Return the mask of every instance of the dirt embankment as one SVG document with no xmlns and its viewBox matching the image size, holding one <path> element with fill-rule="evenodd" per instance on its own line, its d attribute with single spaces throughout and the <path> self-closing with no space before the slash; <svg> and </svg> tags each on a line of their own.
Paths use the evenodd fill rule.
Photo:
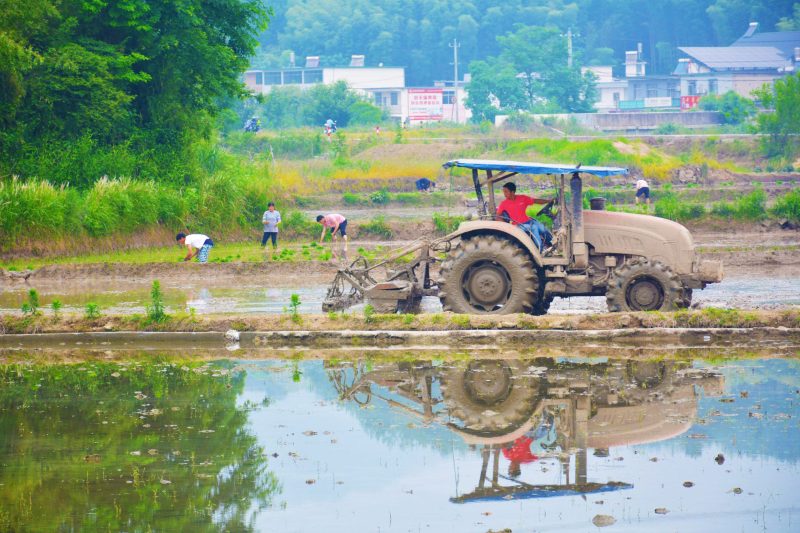
<svg viewBox="0 0 800 533">
<path fill-rule="evenodd" d="M 560 330 L 564 331 L 587 330 L 710 328 L 780 328 L 800 333 L 800 308 L 775 311 L 767 310 L 705 309 L 701 310 L 682 310 L 670 313 L 652 312 L 611 313 L 533 316 L 521 314 L 507 315 L 463 315 L 447 313 L 408 315 L 392 314 L 357 315 L 353 314 L 304 315 L 212 315 L 196 316 L 183 313 L 172 317 L 161 323 L 152 323 L 142 316 L 110 315 L 91 320 L 79 315 L 64 315 L 56 319 L 51 316 L 0 315 L 0 333 L 99 332 L 105 331 L 224 332 L 233 329 L 239 331 L 309 331 L 314 332 L 360 330 L 371 331 L 445 331 L 472 330 Z"/>
</svg>

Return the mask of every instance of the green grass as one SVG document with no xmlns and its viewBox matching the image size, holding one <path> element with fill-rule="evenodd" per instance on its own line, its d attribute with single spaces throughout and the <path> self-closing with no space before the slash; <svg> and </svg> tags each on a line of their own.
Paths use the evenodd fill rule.
<svg viewBox="0 0 800 533">
<path fill-rule="evenodd" d="M 49 264 L 92 264 L 115 263 L 137 264 L 158 263 L 179 263 L 185 256 L 185 249 L 174 246 L 165 246 L 98 254 L 69 255 L 45 258 L 32 258 L 14 259 L 0 263 L 1 268 L 20 271 L 30 268 L 34 269 Z M 269 244 L 266 250 L 260 247 L 260 242 L 244 242 L 217 244 L 212 248 L 208 262 L 263 262 L 268 254 L 272 255 L 272 250 Z M 324 261 L 330 258 L 328 248 L 320 245 L 316 242 L 310 243 L 299 241 L 281 242 L 276 259 L 284 261 Z"/>
</svg>

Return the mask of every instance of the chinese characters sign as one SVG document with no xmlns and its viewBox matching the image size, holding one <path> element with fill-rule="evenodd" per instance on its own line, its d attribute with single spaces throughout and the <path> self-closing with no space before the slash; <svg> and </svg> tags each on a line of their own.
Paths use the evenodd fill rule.
<svg viewBox="0 0 800 533">
<path fill-rule="evenodd" d="M 409 109 L 409 120 L 443 120 L 443 89 L 408 89 Z"/>
</svg>

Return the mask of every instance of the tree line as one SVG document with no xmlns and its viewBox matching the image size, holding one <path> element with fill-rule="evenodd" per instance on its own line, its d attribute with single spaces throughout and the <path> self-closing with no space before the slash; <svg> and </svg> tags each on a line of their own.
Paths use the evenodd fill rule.
<svg viewBox="0 0 800 533">
<path fill-rule="evenodd" d="M 436 80 L 452 78 L 452 50 L 448 45 L 456 38 L 460 43 L 460 60 L 465 67 L 472 61 L 500 55 L 504 46 L 496 37 L 516 30 L 516 25 L 555 28 L 565 41 L 568 28 L 573 31 L 575 60 L 582 65 L 622 65 L 625 50 L 633 50 L 642 42 L 649 72 L 664 74 L 675 68 L 677 46 L 727 46 L 742 35 L 751 21 L 760 22 L 760 32 L 792 28 L 793 0 L 410 0 L 271 0 L 276 14 L 269 30 L 261 34 L 259 51 L 252 64 L 257 68 L 289 66 L 290 52 L 294 52 L 297 64 L 302 65 L 305 55 L 319 55 L 323 65 L 345 66 L 351 54 L 366 54 L 367 66 L 392 65 L 407 67 L 407 85 L 426 85 Z"/>
<path fill-rule="evenodd" d="M 112 174 L 182 181 L 190 171 L 190 154 L 193 141 L 208 136 L 226 99 L 241 96 L 244 90 L 239 77 L 258 45 L 257 36 L 266 28 L 271 11 L 259 0 L 101 0 L 0 0 L 0 174 L 32 175 L 50 179 L 53 183 L 92 181 L 100 177 L 87 175 L 87 167 L 100 159 L 106 162 L 99 167 Z"/>
</svg>

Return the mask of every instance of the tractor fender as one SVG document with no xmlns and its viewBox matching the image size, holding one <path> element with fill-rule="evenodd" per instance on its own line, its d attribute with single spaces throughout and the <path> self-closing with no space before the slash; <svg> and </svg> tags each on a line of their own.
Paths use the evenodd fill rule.
<svg viewBox="0 0 800 533">
<path fill-rule="evenodd" d="M 468 221 L 460 224 L 456 231 L 446 236 L 445 240 L 449 241 L 458 238 L 467 238 L 479 235 L 495 235 L 500 238 L 504 238 L 517 243 L 529 253 L 537 266 L 542 267 L 543 265 L 541 254 L 531 237 L 517 226 L 503 221 Z"/>
</svg>

